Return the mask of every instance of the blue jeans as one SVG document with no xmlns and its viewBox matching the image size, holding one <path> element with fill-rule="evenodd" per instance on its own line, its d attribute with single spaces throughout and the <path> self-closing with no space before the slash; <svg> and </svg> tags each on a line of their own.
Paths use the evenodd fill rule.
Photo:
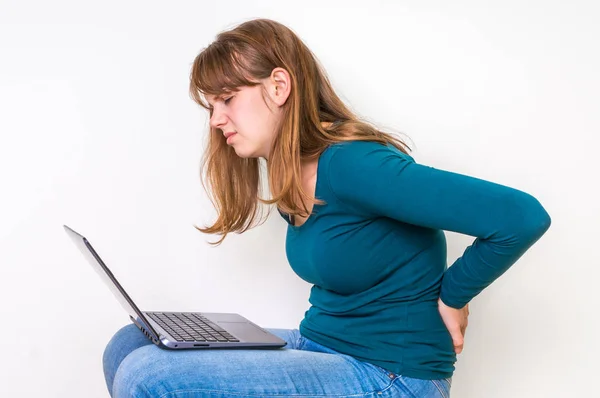
<svg viewBox="0 0 600 398">
<path fill-rule="evenodd" d="M 302 336 L 297 329 L 267 329 L 289 343 L 285 348 L 272 350 L 252 349 L 210 350 L 188 350 L 176 351 L 162 349 L 151 343 L 134 324 L 121 328 L 108 343 L 103 356 L 103 367 L 108 390 L 113 398 L 149 397 L 172 398 L 208 397 L 215 398 L 233 397 L 237 398 L 250 397 L 254 398 L 292 396 L 305 398 L 318 397 L 403 397 L 420 398 L 424 397 L 449 398 L 451 379 L 425 380 L 406 377 L 332 350 Z"/>
</svg>

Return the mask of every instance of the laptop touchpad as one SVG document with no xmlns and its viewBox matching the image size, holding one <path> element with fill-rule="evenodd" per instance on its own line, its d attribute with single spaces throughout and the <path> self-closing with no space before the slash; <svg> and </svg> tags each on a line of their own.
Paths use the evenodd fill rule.
<svg viewBox="0 0 600 398">
<path fill-rule="evenodd" d="M 217 322 L 217 324 L 221 326 L 228 331 L 237 337 L 241 340 L 247 340 L 260 342 L 261 341 L 268 340 L 268 335 L 266 332 L 250 323 L 244 322 Z"/>
</svg>

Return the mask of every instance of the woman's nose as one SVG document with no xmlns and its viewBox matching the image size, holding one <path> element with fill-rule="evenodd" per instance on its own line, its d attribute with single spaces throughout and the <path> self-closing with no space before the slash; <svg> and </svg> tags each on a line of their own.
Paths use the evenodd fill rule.
<svg viewBox="0 0 600 398">
<path fill-rule="evenodd" d="M 212 115 L 210 119 L 210 123 L 211 127 L 215 128 L 219 128 L 225 124 L 225 119 L 224 115 L 220 112 L 214 110 Z"/>
</svg>

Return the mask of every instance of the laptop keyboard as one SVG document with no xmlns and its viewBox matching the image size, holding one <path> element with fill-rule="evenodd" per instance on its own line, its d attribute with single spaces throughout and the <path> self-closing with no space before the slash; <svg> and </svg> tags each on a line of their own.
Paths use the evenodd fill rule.
<svg viewBox="0 0 600 398">
<path fill-rule="evenodd" d="M 217 325 L 198 313 L 174 313 L 152 312 L 146 312 L 147 315 L 169 333 L 180 341 L 193 342 L 197 341 L 208 342 L 238 342 L 240 341 Z"/>
</svg>

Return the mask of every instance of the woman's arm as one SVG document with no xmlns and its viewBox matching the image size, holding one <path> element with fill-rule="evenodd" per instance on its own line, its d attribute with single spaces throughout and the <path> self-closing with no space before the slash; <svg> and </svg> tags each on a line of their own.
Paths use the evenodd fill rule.
<svg viewBox="0 0 600 398">
<path fill-rule="evenodd" d="M 415 163 L 413 158 L 393 147 L 373 142 L 351 141 L 334 146 L 327 172 L 330 189 L 339 200 L 359 211 L 376 216 L 385 216 L 399 221 L 430 228 L 452 231 L 476 237 L 474 241 L 444 274 L 439 298 L 448 306 L 457 309 L 464 308 L 467 303 L 506 271 L 544 234 L 551 224 L 550 216 L 536 198 L 522 191 L 488 181 Z"/>
</svg>

